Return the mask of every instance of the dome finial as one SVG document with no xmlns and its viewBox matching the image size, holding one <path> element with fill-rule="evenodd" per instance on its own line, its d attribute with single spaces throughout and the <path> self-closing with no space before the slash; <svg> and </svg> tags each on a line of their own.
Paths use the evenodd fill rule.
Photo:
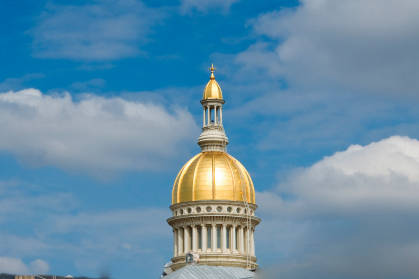
<svg viewBox="0 0 419 279">
<path fill-rule="evenodd" d="M 214 70 L 218 69 L 213 67 L 213 62 L 211 68 L 208 69 L 211 71 L 211 75 L 210 80 L 215 80 L 214 71 Z"/>
</svg>

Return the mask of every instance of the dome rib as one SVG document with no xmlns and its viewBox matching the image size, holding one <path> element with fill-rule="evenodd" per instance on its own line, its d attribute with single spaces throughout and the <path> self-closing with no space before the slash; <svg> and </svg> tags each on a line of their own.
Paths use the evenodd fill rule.
<svg viewBox="0 0 419 279">
<path fill-rule="evenodd" d="M 199 170 L 200 164 L 200 163 L 205 156 L 205 154 L 201 153 L 202 155 L 198 160 L 196 167 L 194 171 L 193 183 L 192 188 L 192 200 L 195 201 L 195 191 L 196 179 L 196 175 L 198 168 Z"/>
<path fill-rule="evenodd" d="M 180 200 L 181 194 L 182 193 L 180 193 L 182 189 L 181 188 L 183 181 L 185 175 L 190 165 L 194 162 L 196 158 L 202 155 L 202 153 L 200 153 L 195 156 L 185 164 L 185 165 L 182 169 L 180 173 L 182 173 L 180 178 L 178 182 L 177 188 L 177 192 L 176 203 L 182 202 Z"/>
<path fill-rule="evenodd" d="M 223 154 L 227 161 L 230 169 L 231 178 L 233 183 L 233 200 L 236 201 L 236 191 L 234 175 L 233 170 L 231 166 L 231 162 L 227 155 L 224 152 Z"/>
</svg>

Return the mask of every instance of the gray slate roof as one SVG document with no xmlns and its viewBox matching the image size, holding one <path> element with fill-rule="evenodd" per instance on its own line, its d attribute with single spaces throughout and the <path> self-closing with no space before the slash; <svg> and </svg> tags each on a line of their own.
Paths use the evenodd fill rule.
<svg viewBox="0 0 419 279">
<path fill-rule="evenodd" d="M 214 266 L 200 265 L 202 266 L 192 265 L 188 265 L 162 278 L 166 279 L 239 279 L 252 278 L 254 275 L 254 273 L 243 268 L 235 267 Z"/>
</svg>

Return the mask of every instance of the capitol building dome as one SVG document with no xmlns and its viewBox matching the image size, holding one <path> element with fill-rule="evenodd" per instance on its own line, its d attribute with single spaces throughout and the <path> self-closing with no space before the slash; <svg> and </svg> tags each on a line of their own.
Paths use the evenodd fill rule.
<svg viewBox="0 0 419 279">
<path fill-rule="evenodd" d="M 240 162 L 227 153 L 216 151 L 206 151 L 195 156 L 186 163 L 179 173 L 175 181 L 172 194 L 172 204 L 192 201 L 209 200 L 222 200 L 239 201 L 243 202 L 243 197 L 246 196 L 248 203 L 255 204 L 255 190 L 250 176 L 247 171 Z M 243 195 L 242 181 L 244 184 L 246 193 Z"/>
<path fill-rule="evenodd" d="M 203 99 L 200 101 L 203 107 L 203 121 L 202 132 L 198 139 L 201 152 L 188 161 L 182 168 L 175 179 L 172 191 L 172 204 L 170 208 L 174 215 L 166 220 L 173 230 L 173 257 L 170 263 L 170 269 L 176 271 L 186 266 L 191 255 L 198 257 L 200 265 L 215 266 L 253 270 L 258 267 L 256 262 L 254 236 L 255 228 L 262 220 L 254 215 L 257 208 L 255 201 L 255 189 L 251 178 L 244 166 L 227 152 L 228 139 L 223 126 L 223 106 L 225 102 L 219 85 L 215 80 L 214 73 L 215 69 L 212 65 L 210 80 L 203 91 Z"/>
</svg>

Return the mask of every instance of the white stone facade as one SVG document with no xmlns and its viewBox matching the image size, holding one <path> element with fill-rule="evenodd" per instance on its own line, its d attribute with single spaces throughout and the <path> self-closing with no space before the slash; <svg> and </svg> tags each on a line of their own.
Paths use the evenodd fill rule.
<svg viewBox="0 0 419 279">
<path fill-rule="evenodd" d="M 185 259 L 185 255 L 189 250 L 199 254 L 200 258 L 200 264 L 216 266 L 220 265 L 246 268 L 247 267 L 252 269 L 257 268 L 255 253 L 254 238 L 254 231 L 256 226 L 260 223 L 260 219 L 254 216 L 257 206 L 253 204 L 249 204 L 249 227 L 247 227 L 247 216 L 243 202 L 227 201 L 195 201 L 176 204 L 170 207 L 174 215 L 166 221 L 172 226 L 174 235 L 174 249 L 172 261 L 173 263 L 172 268 L 176 270 L 186 265 Z M 247 260 L 249 260 L 250 266 L 248 266 Z"/>
</svg>

